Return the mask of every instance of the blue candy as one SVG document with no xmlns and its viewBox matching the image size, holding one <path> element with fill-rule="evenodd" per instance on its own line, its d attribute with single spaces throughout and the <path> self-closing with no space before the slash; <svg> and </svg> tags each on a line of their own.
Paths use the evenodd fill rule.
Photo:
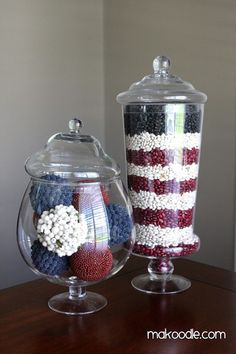
<svg viewBox="0 0 236 354">
<path fill-rule="evenodd" d="M 53 184 L 43 182 L 41 183 L 38 181 L 34 181 L 29 194 L 32 207 L 37 214 L 40 215 L 46 210 L 50 210 L 51 208 L 55 208 L 55 206 L 61 204 L 67 206 L 71 205 L 72 201 L 72 189 L 68 186 L 62 184 L 66 180 L 60 176 L 52 175 L 46 175 L 40 178 L 43 180 L 57 182 Z"/>
<path fill-rule="evenodd" d="M 121 205 L 117 204 L 110 204 L 106 206 L 106 207 L 108 219 L 110 230 L 110 235 L 109 246 L 112 246 L 120 244 L 127 241 L 129 238 L 131 233 L 132 227 L 132 221 L 126 209 L 126 208 Z"/>
<path fill-rule="evenodd" d="M 49 251 L 46 247 L 43 246 L 39 240 L 35 240 L 31 247 L 31 255 L 32 261 L 37 270 L 41 272 L 42 273 L 53 276 L 61 273 L 69 269 L 69 261 L 67 256 L 60 257 L 54 252 Z"/>
</svg>

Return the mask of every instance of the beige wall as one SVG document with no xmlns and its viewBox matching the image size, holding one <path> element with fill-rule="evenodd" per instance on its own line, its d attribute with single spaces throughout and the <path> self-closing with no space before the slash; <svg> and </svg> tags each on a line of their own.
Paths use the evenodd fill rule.
<svg viewBox="0 0 236 354">
<path fill-rule="evenodd" d="M 227 0 L 214 1 L 210 0 L 201 1 L 189 0 L 105 0 L 105 89 L 106 111 L 106 134 L 107 148 L 119 162 L 124 170 L 124 155 L 121 148 L 122 130 L 120 107 L 115 101 L 117 93 L 126 90 L 131 83 L 152 72 L 152 60 L 157 55 L 164 54 L 169 56 L 172 60 L 172 71 L 184 79 L 193 83 L 195 87 L 207 93 L 208 101 L 205 112 L 205 116 L 200 177 L 195 229 L 202 242 L 201 251 L 195 256 L 190 258 L 228 269 L 233 269 L 234 245 L 235 154 L 236 79 L 235 75 L 236 57 L 236 2 Z"/>
<path fill-rule="evenodd" d="M 1 123 L 0 132 L 0 164 L 1 168 L 0 177 L 0 287 L 4 287 L 33 278 L 33 273 L 29 270 L 21 258 L 16 245 L 16 222 L 19 205 L 28 179 L 24 170 L 24 162 L 28 155 L 40 149 L 45 143 L 49 136 L 58 131 L 67 131 L 68 120 L 77 115 L 81 116 L 85 126 L 83 131 L 95 135 L 104 143 L 103 39 L 103 0 L 0 0 L 0 119 Z"/>
</svg>

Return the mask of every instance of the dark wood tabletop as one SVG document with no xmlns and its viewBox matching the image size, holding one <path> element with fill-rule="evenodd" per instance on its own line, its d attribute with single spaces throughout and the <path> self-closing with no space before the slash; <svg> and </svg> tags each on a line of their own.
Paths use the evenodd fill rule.
<svg viewBox="0 0 236 354">
<path fill-rule="evenodd" d="M 66 289 L 41 279 L 0 291 L 0 350 L 1 354 L 76 353 L 88 354 L 92 353 L 113 354 L 208 354 L 236 353 L 236 274 L 228 271 L 184 259 L 175 260 L 175 273 L 189 278 L 192 282 L 191 288 L 182 293 L 170 295 L 148 295 L 134 289 L 130 283 L 133 277 L 146 272 L 148 260 L 132 256 L 122 271 L 112 278 L 88 288 L 105 296 L 108 300 L 108 305 L 100 311 L 93 314 L 80 316 L 69 316 L 56 313 L 48 308 L 47 301 L 54 295 L 62 292 Z M 223 331 L 226 335 L 226 339 L 213 339 L 209 340 L 197 339 L 168 339 L 147 338 L 147 331 L 187 331 L 192 329 L 199 332 L 210 331 L 210 335 L 215 331 Z"/>
</svg>

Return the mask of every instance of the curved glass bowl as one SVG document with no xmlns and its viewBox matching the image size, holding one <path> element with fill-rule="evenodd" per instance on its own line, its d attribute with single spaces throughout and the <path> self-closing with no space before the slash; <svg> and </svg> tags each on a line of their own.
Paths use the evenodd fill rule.
<svg viewBox="0 0 236 354">
<path fill-rule="evenodd" d="M 50 299 L 48 304 L 51 309 L 58 312 L 72 315 L 92 313 L 101 309 L 108 303 L 102 295 L 86 291 L 86 287 L 109 278 L 118 272 L 124 265 L 130 256 L 134 243 L 134 228 L 132 218 L 132 210 L 129 200 L 121 182 L 118 178 L 107 182 L 88 182 L 70 183 L 64 178 L 54 175 L 46 175 L 39 178 L 32 178 L 27 188 L 23 198 L 18 217 L 17 230 L 18 245 L 23 258 L 32 271 L 41 276 L 46 278 L 51 282 L 69 287 L 69 292 L 57 295 Z"/>
</svg>

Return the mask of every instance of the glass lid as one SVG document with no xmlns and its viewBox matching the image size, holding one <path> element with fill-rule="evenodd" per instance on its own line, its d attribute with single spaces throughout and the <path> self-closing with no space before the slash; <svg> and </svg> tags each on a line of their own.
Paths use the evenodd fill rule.
<svg viewBox="0 0 236 354">
<path fill-rule="evenodd" d="M 28 158 L 25 165 L 26 172 L 33 178 L 39 178 L 46 175 L 54 175 L 62 177 L 71 182 L 93 182 L 110 180 L 120 175 L 120 169 L 116 162 L 104 152 L 99 141 L 95 137 L 88 135 L 81 135 L 80 130 L 82 126 L 81 120 L 75 118 L 69 121 L 69 132 L 65 133 L 57 133 L 51 137 L 49 139 L 43 150 L 37 152 Z"/>
<path fill-rule="evenodd" d="M 128 104 L 132 103 L 136 104 L 165 102 L 168 103 L 205 103 L 208 97 L 203 93 L 197 90 L 189 83 L 184 81 L 180 78 L 175 76 L 170 73 L 170 59 L 164 56 L 159 56 L 154 59 L 153 64 L 154 73 L 143 78 L 142 80 L 131 85 L 128 91 L 120 93 L 117 97 L 117 101 L 122 104 Z"/>
</svg>

